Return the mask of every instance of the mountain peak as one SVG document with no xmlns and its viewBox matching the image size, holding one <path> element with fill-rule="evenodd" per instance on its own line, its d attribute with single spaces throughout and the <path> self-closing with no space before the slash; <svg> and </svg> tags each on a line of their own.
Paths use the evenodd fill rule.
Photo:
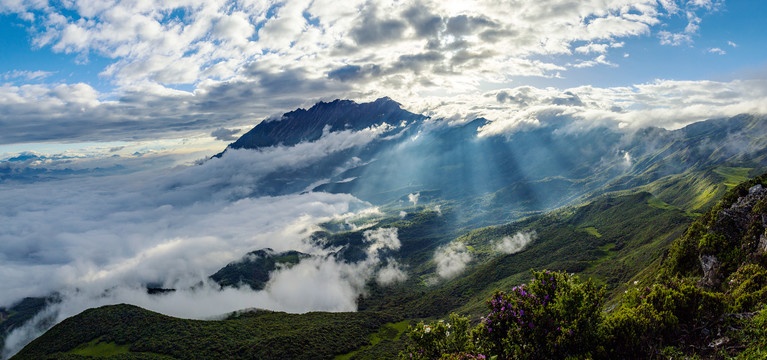
<svg viewBox="0 0 767 360">
<path fill-rule="evenodd" d="M 423 120 L 424 116 L 412 113 L 402 109 L 400 104 L 388 97 L 382 97 L 372 102 L 364 103 L 357 103 L 351 100 L 345 100 L 337 99 L 330 102 L 319 102 L 308 109 L 301 108 L 285 113 L 277 121 L 265 121 L 260 123 L 228 147 L 233 149 L 241 148 L 254 149 L 275 146 L 279 144 L 290 146 L 307 141 L 315 141 L 320 138 L 327 128 L 331 132 L 347 130 L 359 130 L 384 123 L 395 125 L 404 120 L 408 121 Z"/>
</svg>

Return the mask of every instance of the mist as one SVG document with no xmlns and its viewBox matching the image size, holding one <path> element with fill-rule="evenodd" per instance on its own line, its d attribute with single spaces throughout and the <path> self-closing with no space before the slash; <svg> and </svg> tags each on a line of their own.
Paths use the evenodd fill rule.
<svg viewBox="0 0 767 360">
<path fill-rule="evenodd" d="M 522 231 L 516 233 L 512 236 L 507 236 L 497 241 L 495 245 L 495 249 L 500 252 L 506 254 L 513 254 L 518 252 L 525 248 L 529 244 L 534 240 L 537 235 L 535 231 L 527 232 L 520 232 Z"/>
<path fill-rule="evenodd" d="M 346 131 L 326 135 L 317 141 L 290 147 L 279 146 L 262 151 L 234 150 L 198 165 L 140 171 L 102 176 L 61 176 L 47 181 L 11 182 L 0 184 L 0 221 L 6 225 L 0 231 L 0 275 L 4 280 L 0 286 L 0 306 L 8 307 L 25 297 L 44 297 L 56 292 L 62 301 L 50 305 L 34 319 L 8 335 L 2 357 L 8 357 L 53 325 L 88 308 L 110 304 L 127 303 L 172 316 L 200 319 L 214 318 L 239 309 L 256 308 L 299 313 L 310 311 L 356 311 L 356 298 L 363 292 L 366 281 L 375 278 L 382 258 L 379 254 L 399 249 L 396 229 L 376 229 L 365 232 L 369 245 L 367 260 L 353 265 L 339 261 L 308 239 L 322 221 L 346 220 L 378 213 L 375 208 L 351 195 L 309 192 L 276 196 L 260 196 L 260 181 L 269 174 L 299 168 L 328 155 L 372 141 L 381 133 L 375 128 L 356 132 Z M 210 284 L 207 276 L 250 251 L 267 247 L 279 251 L 295 250 L 312 255 L 293 266 L 275 270 L 263 291 L 244 289 L 219 289 L 218 284 Z M 178 290 L 164 295 L 147 295 L 146 283 Z M 380 277 L 392 282 L 402 278 L 388 267 Z"/>
</svg>

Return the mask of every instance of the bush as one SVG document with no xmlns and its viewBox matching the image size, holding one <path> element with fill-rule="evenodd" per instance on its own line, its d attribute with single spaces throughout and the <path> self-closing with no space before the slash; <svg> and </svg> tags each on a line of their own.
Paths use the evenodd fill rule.
<svg viewBox="0 0 767 360">
<path fill-rule="evenodd" d="M 409 332 L 413 346 L 401 354 L 402 359 L 482 359 L 486 356 L 501 359 L 513 358 L 519 359 L 565 358 L 591 357 L 591 354 L 602 352 L 600 334 L 604 288 L 599 288 L 590 281 L 581 284 L 576 277 L 562 273 L 541 271 L 533 273 L 534 278 L 529 284 L 516 287 L 509 293 L 496 292 L 487 303 L 490 313 L 469 333 L 468 319 L 451 314 L 450 323 L 438 322 L 427 325 L 420 323 Z"/>
<path fill-rule="evenodd" d="M 709 292 L 696 287 L 691 281 L 676 278 L 648 287 L 634 287 L 626 291 L 621 306 L 608 317 L 605 323 L 605 333 L 616 356 L 633 356 L 638 352 L 647 353 L 665 344 L 674 344 L 681 334 L 680 330 L 684 327 L 690 327 L 717 320 L 726 310 L 725 296 L 721 293 Z"/>
<path fill-rule="evenodd" d="M 568 356 L 585 356 L 600 349 L 599 335 L 602 318 L 601 309 L 604 297 L 604 288 L 597 288 L 590 280 L 584 283 L 579 283 L 577 277 L 557 272 L 542 271 L 533 273 L 534 278 L 529 285 L 516 287 L 509 293 L 497 292 L 487 303 L 491 311 L 474 331 L 481 350 L 485 353 L 499 356 L 499 358 L 537 359 L 544 358 L 564 358 Z"/>
<path fill-rule="evenodd" d="M 736 272 L 731 275 L 727 284 L 729 290 L 728 292 L 734 312 L 740 312 L 751 311 L 758 305 L 767 302 L 767 270 L 756 264 L 749 264 L 740 267 Z"/>
<path fill-rule="evenodd" d="M 471 357 L 475 348 L 471 338 L 471 330 L 468 318 L 459 316 L 455 314 L 451 314 L 448 322 L 441 320 L 427 324 L 423 322 L 418 323 L 415 327 L 410 326 L 408 335 L 412 343 L 407 350 L 400 354 L 400 358 L 405 359 L 438 359 L 443 358 L 443 355 L 450 355 L 449 359 L 466 359 L 485 358 L 483 357 Z"/>
</svg>

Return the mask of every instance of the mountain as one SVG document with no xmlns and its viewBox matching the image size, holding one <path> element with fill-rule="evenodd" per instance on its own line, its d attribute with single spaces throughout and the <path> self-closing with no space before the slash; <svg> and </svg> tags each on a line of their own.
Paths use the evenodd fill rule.
<svg viewBox="0 0 767 360">
<path fill-rule="evenodd" d="M 743 196 L 743 182 L 767 170 L 767 116 L 745 115 L 699 122 L 677 130 L 650 128 L 630 130 L 607 126 L 578 128 L 571 119 L 500 135 L 479 135 L 489 122 L 483 118 L 456 125 L 408 112 L 386 97 L 364 105 L 341 99 L 286 113 L 280 118 L 261 122 L 210 161 L 225 161 L 229 157 L 263 156 L 284 159 L 310 152 L 314 159 L 309 166 L 282 166 L 254 178 L 253 196 L 294 194 L 308 190 L 351 194 L 378 207 L 379 212 L 350 222 L 337 220 L 322 223 L 314 233 L 306 233 L 306 241 L 323 250 L 324 256 L 344 264 L 360 264 L 380 256 L 377 272 L 395 263 L 408 273 L 404 280 L 387 285 L 370 278 L 357 302 L 358 313 L 296 315 L 257 311 L 235 314 L 220 322 L 175 319 L 124 305 L 89 310 L 57 326 L 19 353 L 19 358 L 74 358 L 106 352 L 120 358 L 203 358 L 256 356 L 264 358 L 344 356 L 357 359 L 394 357 L 405 347 L 404 326 L 418 319 L 443 317 L 453 310 L 478 320 L 495 289 L 508 289 L 529 280 L 530 269 L 546 269 L 578 274 L 606 287 L 608 310 L 615 308 L 633 280 L 649 284 L 658 276 L 705 277 L 718 292 L 740 263 L 758 258 L 739 252 L 735 238 L 765 233 L 753 219 L 741 216 L 715 226 L 707 218 L 732 219 L 718 214 Z M 209 277 L 223 287 L 264 288 L 275 271 L 297 264 L 312 256 L 295 251 L 276 253 L 268 249 L 255 249 Z M 441 276 L 437 254 L 456 245 L 462 255 L 461 268 L 450 276 Z M 371 254 L 371 232 L 393 230 L 397 237 L 397 250 L 381 249 Z M 294 343 L 296 337 L 306 338 L 320 350 L 314 351 Z M 761 211 L 763 200 L 756 200 L 742 215 Z M 360 333 L 347 343 L 344 338 L 343 326 Z M 721 269 L 709 275 L 698 266 L 704 257 L 712 269 Z M 728 228 L 725 240 L 704 236 Z M 190 328 L 205 332 L 202 338 L 187 337 Z M 274 336 L 252 339 L 267 328 Z M 96 324 L 90 332 L 79 330 L 83 323 Z M 724 253 L 712 253 L 708 248 L 727 249 Z M 520 242 L 509 249 L 502 244 Z M 118 324 L 116 319 L 135 319 Z"/>
<path fill-rule="evenodd" d="M 278 119 L 265 120 L 246 133 L 233 143 L 229 145 L 227 149 L 256 149 L 280 145 L 287 146 L 292 146 L 302 142 L 316 141 L 325 133 L 342 131 L 346 130 L 357 131 L 373 126 L 385 124 L 398 127 L 402 122 L 420 122 L 426 118 L 421 115 L 414 114 L 402 109 L 399 104 L 387 97 L 383 97 L 369 103 L 359 104 L 349 100 L 335 100 L 331 102 L 319 102 L 307 110 L 299 109 L 284 114 Z"/>
<path fill-rule="evenodd" d="M 710 171 L 715 167 L 740 167 L 752 169 L 765 166 L 767 155 L 767 117 L 750 115 L 704 121 L 673 131 L 656 128 L 629 130 L 608 126 L 579 128 L 567 117 L 551 124 L 501 135 L 481 136 L 479 132 L 489 121 L 480 118 L 465 124 L 450 126 L 444 120 L 428 118 L 402 110 L 399 104 L 385 97 L 370 103 L 359 104 L 344 100 L 316 104 L 308 110 L 300 109 L 284 114 L 281 118 L 262 122 L 229 146 L 225 152 L 245 149 L 259 151 L 289 150 L 303 145 L 323 143 L 321 148 L 338 147 L 304 167 L 279 169 L 262 177 L 253 195 L 280 195 L 309 190 L 350 194 L 376 205 L 402 206 L 408 203 L 408 194 L 418 195 L 421 203 L 456 202 L 456 211 L 463 211 L 461 227 L 499 224 L 521 218 L 531 213 L 549 210 L 590 199 L 607 192 L 631 189 L 661 180 L 672 186 L 667 178 L 690 172 Z M 356 145 L 350 140 L 354 133 L 378 127 L 380 131 L 363 134 L 368 140 Z M 694 202 L 699 206 L 712 205 L 710 199 Z M 719 187 L 715 191 L 719 196 L 727 188 Z"/>
<path fill-rule="evenodd" d="M 270 273 L 276 270 L 278 266 L 287 267 L 297 264 L 300 260 L 310 256 L 297 251 L 290 251 L 279 253 L 274 252 L 272 249 L 267 248 L 249 252 L 240 260 L 229 264 L 209 277 L 222 287 L 238 287 L 244 285 L 248 286 L 254 290 L 262 290 L 269 279 Z"/>
</svg>

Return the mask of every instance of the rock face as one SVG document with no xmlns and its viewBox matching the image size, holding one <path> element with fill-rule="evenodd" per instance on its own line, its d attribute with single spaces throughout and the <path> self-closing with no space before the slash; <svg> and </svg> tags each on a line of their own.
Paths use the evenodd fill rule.
<svg viewBox="0 0 767 360">
<path fill-rule="evenodd" d="M 705 287 L 712 288 L 718 286 L 721 282 L 721 275 L 720 271 L 721 265 L 720 261 L 713 255 L 705 255 L 700 258 L 701 265 L 703 272 L 703 277 L 700 281 L 700 285 Z"/>
<path fill-rule="evenodd" d="M 715 216 L 706 236 L 716 240 L 712 243 L 708 244 L 705 252 L 701 251 L 699 259 L 703 276 L 699 283 L 702 286 L 710 288 L 718 287 L 723 280 L 743 264 L 756 261 L 767 253 L 767 201 L 767 189 L 761 184 L 756 184 L 745 191 L 729 206 L 718 211 Z"/>
<path fill-rule="evenodd" d="M 757 251 L 760 254 L 767 254 L 767 233 L 760 236 L 760 240 Z"/>
</svg>

